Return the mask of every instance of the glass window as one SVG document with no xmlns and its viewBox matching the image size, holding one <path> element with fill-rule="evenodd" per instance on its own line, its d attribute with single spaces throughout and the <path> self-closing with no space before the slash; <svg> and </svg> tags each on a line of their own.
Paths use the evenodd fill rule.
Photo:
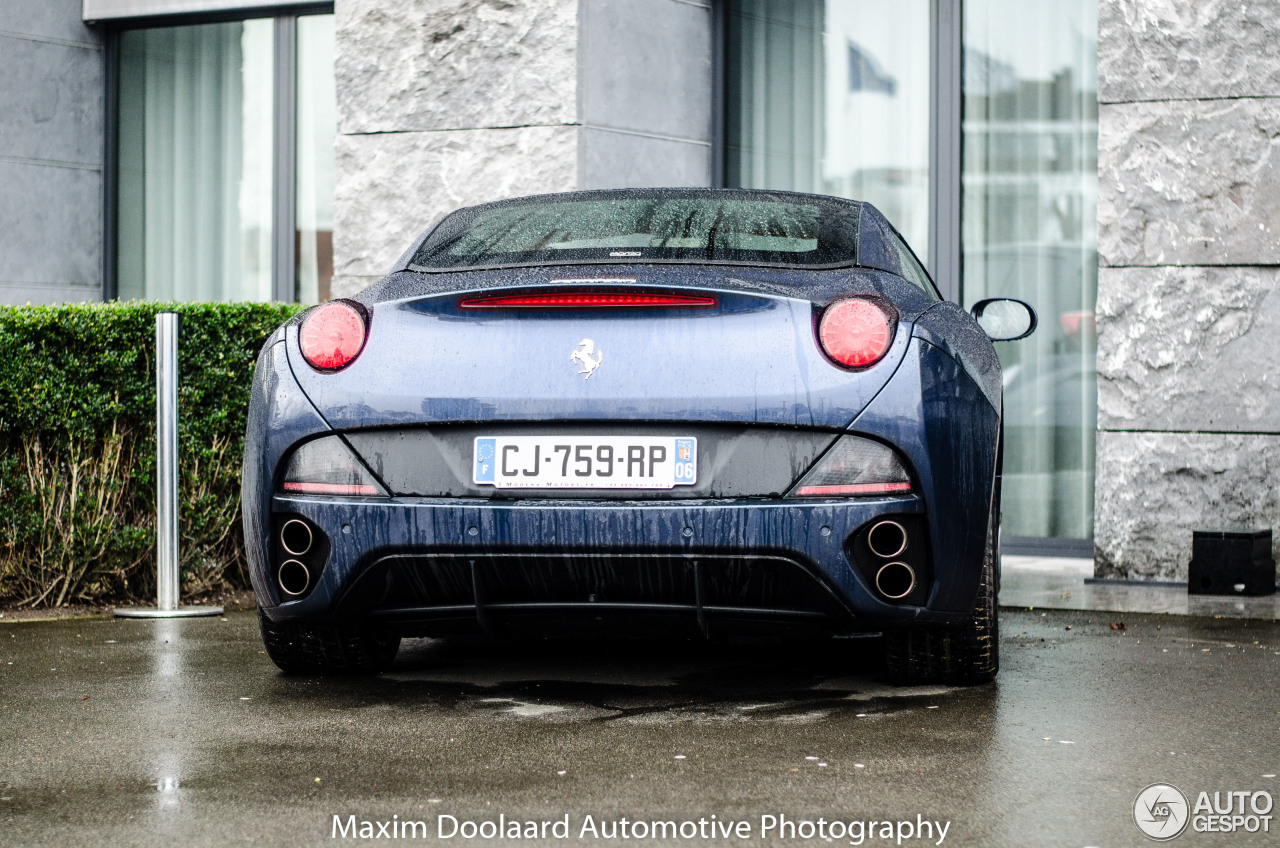
<svg viewBox="0 0 1280 848">
<path fill-rule="evenodd" d="M 929 0 L 904 0 L 894 3 L 866 0 L 728 0 L 726 59 L 726 185 L 814 192 L 872 202 L 911 243 L 924 250 L 929 239 L 930 63 Z"/>
<path fill-rule="evenodd" d="M 786 265 L 796 267 L 851 265 L 857 258 L 860 204 L 782 194 L 746 192 L 730 197 L 695 189 L 656 189 L 513 200 L 462 210 L 443 220 L 415 255 L 412 267 L 427 270 L 482 266 L 638 262 L 679 262 Z"/>
<path fill-rule="evenodd" d="M 333 204 L 335 177 L 334 141 L 336 134 L 336 89 L 334 71 L 334 19 L 331 14 L 299 17 L 297 28 L 297 58 L 296 211 L 297 275 L 295 297 L 301 303 L 316 303 L 331 299 L 330 285 L 333 274 Z"/>
<path fill-rule="evenodd" d="M 121 36 L 118 234 L 118 297 L 206 301 L 271 300 L 272 218 L 273 20 L 262 20 L 128 31 Z"/>
<path fill-rule="evenodd" d="M 1096 219 L 1097 193 L 1096 3 L 1052 0 L 966 0 L 964 23 L 962 224 L 964 301 L 970 304 L 985 297 L 1010 296 L 1027 300 L 1040 312 L 1039 330 L 1027 340 L 996 346 L 1004 366 L 1006 454 L 1003 483 L 1004 532 L 1008 536 L 1087 538 L 1092 537 L 1096 414 L 1096 340 L 1094 319 L 1097 267 Z"/>
<path fill-rule="evenodd" d="M 190 301 L 267 301 L 281 293 L 306 303 L 329 299 L 333 269 L 332 246 L 336 112 L 333 15 L 284 16 L 280 17 L 124 31 L 120 37 L 116 295 L 121 298 Z M 275 75 L 295 91 L 296 112 L 283 115 L 275 100 Z M 277 27 L 288 33 L 296 21 L 296 51 L 280 48 Z M 293 162 L 277 162 L 289 138 L 294 139 Z M 293 209 L 275 207 L 274 198 L 294 195 Z M 286 238 L 282 247 L 272 235 L 278 231 Z"/>
</svg>

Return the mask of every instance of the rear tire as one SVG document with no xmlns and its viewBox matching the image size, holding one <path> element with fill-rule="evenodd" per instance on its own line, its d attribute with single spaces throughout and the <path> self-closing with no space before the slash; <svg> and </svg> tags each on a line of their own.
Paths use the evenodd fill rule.
<svg viewBox="0 0 1280 848">
<path fill-rule="evenodd" d="M 339 624 L 308 624 L 292 622 L 272 622 L 259 607 L 258 615 L 261 632 L 267 655 L 283 672 L 293 674 L 373 674 L 388 667 L 398 651 L 401 637 L 391 632 L 370 627 Z"/>
<path fill-rule="evenodd" d="M 971 619 L 959 628 L 927 627 L 887 632 L 885 636 L 887 673 L 892 682 L 906 684 L 939 682 L 966 685 L 987 683 L 995 678 L 999 668 L 998 613 L 995 570 L 996 566 L 995 537 L 996 531 L 989 532 L 979 586 Z"/>
</svg>

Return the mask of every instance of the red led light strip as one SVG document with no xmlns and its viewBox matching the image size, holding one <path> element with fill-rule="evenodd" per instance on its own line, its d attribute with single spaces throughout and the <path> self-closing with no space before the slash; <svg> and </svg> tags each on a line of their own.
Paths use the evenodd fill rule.
<svg viewBox="0 0 1280 848">
<path fill-rule="evenodd" d="M 309 494 L 325 494 L 371 496 L 381 496 L 381 492 L 377 487 L 364 484 L 338 484 L 311 482 L 283 482 L 284 491 Z"/>
<path fill-rule="evenodd" d="M 912 488 L 910 482 L 894 482 L 890 483 L 807 486 L 796 491 L 796 496 L 862 495 L 902 493 L 909 493 Z"/>
<path fill-rule="evenodd" d="M 589 292 L 558 292 L 538 294 L 500 295 L 468 298 L 459 301 L 459 307 L 465 309 L 553 308 L 666 307 L 704 308 L 716 306 L 717 300 L 714 296 L 658 293 L 640 293 L 609 291 L 593 291 Z"/>
</svg>

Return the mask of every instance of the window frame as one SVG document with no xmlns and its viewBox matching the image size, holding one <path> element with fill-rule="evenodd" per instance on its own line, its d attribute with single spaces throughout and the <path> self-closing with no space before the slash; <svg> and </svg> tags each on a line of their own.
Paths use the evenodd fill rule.
<svg viewBox="0 0 1280 848">
<path fill-rule="evenodd" d="M 295 303 L 297 266 L 295 245 L 297 174 L 296 166 L 297 110 L 297 20 L 302 17 L 335 13 L 333 2 L 297 4 L 286 8 L 247 8 L 225 11 L 104 20 L 104 100 L 105 110 L 103 158 L 102 235 L 103 239 L 102 300 L 118 300 L 119 223 L 118 219 L 120 150 L 119 141 L 120 46 L 122 33 L 135 30 L 264 19 L 273 19 L 272 194 L 272 301 Z"/>
</svg>

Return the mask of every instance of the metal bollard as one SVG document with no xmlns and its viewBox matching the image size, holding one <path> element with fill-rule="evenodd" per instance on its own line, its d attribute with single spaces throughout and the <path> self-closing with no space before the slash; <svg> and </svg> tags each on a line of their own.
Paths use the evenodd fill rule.
<svg viewBox="0 0 1280 848">
<path fill-rule="evenodd" d="M 224 609 L 219 606 L 179 606 L 180 590 L 178 520 L 178 346 L 180 315 L 174 312 L 157 312 L 155 333 L 157 409 L 157 512 L 156 529 L 157 551 L 157 606 L 153 608 L 116 608 L 115 615 L 125 617 L 153 618 L 187 617 L 221 615 Z"/>
<path fill-rule="evenodd" d="M 157 314 L 155 331 L 157 408 L 156 428 L 157 438 L 157 606 L 160 611 L 177 610 L 179 595 L 179 571 L 177 454 L 178 448 L 177 419 L 177 378 L 179 314 L 162 312 Z"/>
</svg>

